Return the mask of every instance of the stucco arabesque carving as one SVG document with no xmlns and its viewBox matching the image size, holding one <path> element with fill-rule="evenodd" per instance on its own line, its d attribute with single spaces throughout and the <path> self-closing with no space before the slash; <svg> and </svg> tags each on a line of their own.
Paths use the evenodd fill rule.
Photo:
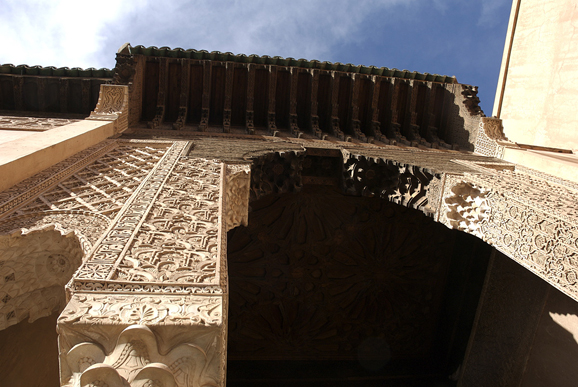
<svg viewBox="0 0 578 387">
<path fill-rule="evenodd" d="M 115 133 L 120 133 L 128 129 L 128 108 L 129 104 L 128 97 L 128 86 L 120 85 L 101 84 L 100 89 L 99 97 L 96 108 L 86 120 L 109 121 L 113 121 L 115 129 L 114 130 Z"/>
<path fill-rule="evenodd" d="M 446 176 L 446 185 L 444 190 L 443 209 L 440 216 L 440 221 L 448 226 L 476 235 L 542 278 L 569 296 L 578 300 L 578 204 L 578 190 L 554 182 L 545 178 L 507 169 L 497 171 L 477 167 L 481 173 L 467 173 L 462 176 Z"/>
<path fill-rule="evenodd" d="M 517 147 L 517 145 L 509 140 L 505 135 L 501 119 L 496 117 L 482 117 L 479 123 L 478 132 L 474 146 L 474 151 L 476 153 L 490 157 L 503 158 L 505 147 Z"/>
<path fill-rule="evenodd" d="M 246 215 L 249 190 L 249 166 L 227 166 L 215 160 L 197 159 L 184 156 L 187 142 L 176 142 L 142 183 L 139 188 L 118 214 L 113 224 L 94 248 L 94 252 L 78 271 L 71 284 L 71 300 L 59 319 L 61 343 L 71 346 L 80 344 L 73 333 L 80 326 L 104 325 L 114 332 L 116 326 L 126 326 L 130 324 L 142 324 L 152 327 L 169 325 L 184 328 L 182 332 L 212 330 L 216 341 L 206 355 L 214 359 L 211 367 L 219 371 L 201 371 L 203 379 L 212 373 L 216 375 L 211 385 L 223 385 L 226 360 L 226 321 L 227 285 L 225 265 L 226 244 L 225 213 L 227 199 L 236 205 L 231 210 L 235 222 L 241 222 Z M 182 382 L 177 378 L 177 386 L 193 386 L 202 385 L 188 381 Z M 195 367 L 190 358 L 182 361 L 184 367 Z M 122 375 L 119 365 L 114 362 L 110 366 Z M 183 345 L 191 343 L 180 341 Z"/>
</svg>

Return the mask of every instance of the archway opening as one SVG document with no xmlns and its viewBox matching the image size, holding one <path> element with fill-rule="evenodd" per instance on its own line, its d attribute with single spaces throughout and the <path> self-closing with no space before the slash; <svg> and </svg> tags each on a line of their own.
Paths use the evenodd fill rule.
<svg viewBox="0 0 578 387">
<path fill-rule="evenodd" d="M 463 358 L 492 248 L 476 238 L 447 228 L 417 211 L 376 198 L 346 196 L 333 186 L 305 184 L 299 192 L 266 195 L 252 202 L 248 227 L 239 227 L 229 232 L 228 253 L 230 288 L 228 355 L 228 386 L 301 385 L 327 384 L 345 386 L 385 383 L 394 386 L 437 384 L 441 386 L 456 385 L 452 378 Z"/>
</svg>

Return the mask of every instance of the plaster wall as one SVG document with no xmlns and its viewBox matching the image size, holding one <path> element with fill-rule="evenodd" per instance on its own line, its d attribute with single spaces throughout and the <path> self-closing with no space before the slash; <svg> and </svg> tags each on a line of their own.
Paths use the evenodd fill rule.
<svg viewBox="0 0 578 387">
<path fill-rule="evenodd" d="M 545 2 L 540 0 L 514 0 L 493 115 L 502 118 L 506 136 L 513 142 L 573 150 L 578 149 L 578 111 L 575 104 L 578 99 L 578 5 L 574 0 L 562 0 Z"/>
<path fill-rule="evenodd" d="M 39 132 L 11 130 L 4 130 L 0 129 L 0 144 L 1 144 L 15 140 L 32 135 L 33 135 Z"/>
</svg>

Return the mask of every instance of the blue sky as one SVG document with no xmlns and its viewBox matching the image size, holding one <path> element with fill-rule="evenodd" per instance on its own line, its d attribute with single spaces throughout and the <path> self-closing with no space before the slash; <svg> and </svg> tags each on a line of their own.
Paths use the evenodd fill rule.
<svg viewBox="0 0 578 387">
<path fill-rule="evenodd" d="M 113 67 L 116 50 L 124 43 L 201 49 L 215 51 L 313 59 L 324 61 L 371 65 L 456 76 L 459 82 L 480 86 L 481 107 L 487 115 L 491 114 L 512 0 L 299 0 L 285 1 L 263 0 L 207 0 L 185 1 L 133 1 L 101 0 L 97 3 L 74 0 L 57 1 L 29 0 L 0 0 L 0 35 L 3 39 L 0 63 L 77 67 Z"/>
</svg>

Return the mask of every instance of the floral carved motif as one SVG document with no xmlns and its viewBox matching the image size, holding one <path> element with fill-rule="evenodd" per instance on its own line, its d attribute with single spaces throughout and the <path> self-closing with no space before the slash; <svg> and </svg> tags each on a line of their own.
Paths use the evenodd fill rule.
<svg viewBox="0 0 578 387">
<path fill-rule="evenodd" d="M 59 318 L 59 322 L 64 323 L 110 324 L 179 325 L 219 326 L 223 322 L 222 297 L 203 296 L 131 295 L 117 295 L 113 296 L 85 293 L 76 293 L 71 300 Z"/>
<path fill-rule="evenodd" d="M 164 352 L 159 347 L 159 341 L 166 339 L 162 333 L 154 332 L 144 325 L 129 325 L 116 337 L 116 343 L 111 352 L 107 354 L 98 340 L 79 342 L 62 355 L 65 362 L 61 368 L 65 369 L 61 379 L 62 385 L 67 387 L 88 386 L 133 387 L 170 387 L 223 386 L 219 381 L 223 379 L 216 361 L 214 343 L 218 338 L 210 334 L 205 338 L 177 343 Z M 206 340 L 213 337 L 214 341 Z"/>
<path fill-rule="evenodd" d="M 219 203 L 222 163 L 201 159 L 181 159 L 158 196 L 154 205 L 144 221 L 138 234 L 130 246 L 113 278 L 126 281 L 165 282 L 180 283 L 218 284 L 219 246 Z"/>
</svg>

